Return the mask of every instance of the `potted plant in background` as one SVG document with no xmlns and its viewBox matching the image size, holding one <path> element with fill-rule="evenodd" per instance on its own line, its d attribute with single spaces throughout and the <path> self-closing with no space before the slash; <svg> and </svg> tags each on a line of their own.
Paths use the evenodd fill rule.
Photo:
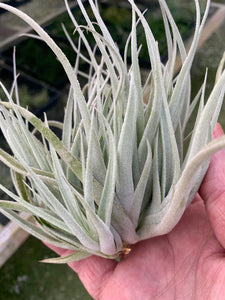
<svg viewBox="0 0 225 300">
<path fill-rule="evenodd" d="M 71 43 L 77 54 L 76 66 L 72 66 L 61 50 L 46 32 L 33 20 L 17 9 L 1 3 L 0 8 L 4 8 L 20 17 L 32 27 L 39 38 L 48 45 L 64 68 L 71 85 L 63 123 L 43 121 L 21 106 L 18 94 L 16 67 L 14 70 L 14 83 L 11 93 L 1 84 L 5 96 L 1 100 L 0 126 L 13 154 L 0 150 L 0 159 L 10 167 L 13 181 L 17 193 L 13 193 L 1 185 L 1 189 L 15 201 L 0 201 L 1 212 L 39 239 L 57 246 L 76 251 L 67 257 L 44 260 L 48 262 L 64 263 L 84 258 L 94 254 L 108 258 L 117 258 L 123 253 L 129 253 L 129 245 L 148 238 L 167 233 L 175 226 L 194 196 L 206 172 L 211 155 L 225 146 L 225 136 L 211 142 L 212 133 L 218 117 L 224 96 L 225 86 L 224 56 L 218 69 L 215 84 L 208 99 L 204 99 L 207 75 L 197 95 L 191 100 L 191 83 L 190 70 L 201 33 L 207 17 L 210 1 L 208 1 L 202 19 L 198 1 L 196 0 L 196 27 L 191 47 L 187 54 L 179 32 L 165 1 L 159 0 L 164 21 L 168 51 L 168 58 L 165 64 L 161 62 L 157 43 L 143 14 L 132 0 L 128 0 L 132 8 L 132 26 L 123 55 L 119 51 L 100 16 L 98 8 L 93 1 L 89 0 L 96 22 L 91 21 L 81 1 L 77 1 L 87 24 L 79 26 L 71 12 L 67 0 L 65 2 L 76 32 L 81 36 L 78 45 Z M 142 26 L 145 33 L 151 67 L 148 78 L 142 83 L 138 58 L 141 50 L 136 32 L 138 26 Z M 90 64 L 90 73 L 86 75 L 87 83 L 82 90 L 77 80 L 79 60 L 84 60 Z M 199 110 L 191 134 L 187 134 L 185 129 L 196 106 Z M 15 211 L 25 211 L 32 214 L 38 226 L 20 218 Z M 175 60 L 179 53 L 181 57 L 182 66 L 178 74 L 174 74 Z M 96 46 L 92 49 L 86 39 L 85 30 L 94 36 Z M 51 128 L 55 126 L 62 130 L 62 135 L 59 139 Z M 85 57 L 80 52 L 81 44 L 85 45 L 89 57 Z M 131 56 L 131 66 L 125 60 L 129 51 Z M 99 60 L 95 57 L 96 49 L 102 54 Z"/>
</svg>

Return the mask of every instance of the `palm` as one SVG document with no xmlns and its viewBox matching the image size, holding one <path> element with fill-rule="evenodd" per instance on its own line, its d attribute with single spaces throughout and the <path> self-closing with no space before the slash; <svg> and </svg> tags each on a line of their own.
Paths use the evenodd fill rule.
<svg viewBox="0 0 225 300">
<path fill-rule="evenodd" d="M 196 200 L 188 209 L 182 219 L 173 231 L 167 235 L 160 237 L 144 241 L 134 246 L 130 255 L 124 258 L 120 264 L 116 265 L 109 278 L 102 292 L 102 299 L 188 299 L 220 299 L 214 295 L 223 288 L 225 281 L 225 261 L 222 259 L 224 250 L 216 239 L 208 222 L 203 203 L 201 200 Z M 225 288 L 222 294 L 224 298 Z"/>
<path fill-rule="evenodd" d="M 224 258 L 225 240 L 225 199 L 225 152 L 219 151 L 211 160 L 211 164 L 200 190 L 192 203 L 185 212 L 182 218 L 175 228 L 168 234 L 163 236 L 143 241 L 133 246 L 130 254 L 123 257 L 119 263 L 113 260 L 109 260 L 94 256 L 77 262 L 71 263 L 70 267 L 78 273 L 82 281 L 89 292 L 95 299 L 104 300 L 130 300 L 135 299 L 139 300 L 158 299 L 168 300 L 173 299 L 218 299 L 216 300 L 224 299 L 225 291 L 225 262 Z M 61 255 L 67 255 L 68 252 L 51 246 L 51 248 Z M 218 125 L 214 133 L 214 138 L 224 133 Z"/>
</svg>

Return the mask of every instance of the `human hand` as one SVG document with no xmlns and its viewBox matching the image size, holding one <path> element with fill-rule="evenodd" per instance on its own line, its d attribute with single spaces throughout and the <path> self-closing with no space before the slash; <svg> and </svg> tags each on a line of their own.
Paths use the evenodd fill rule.
<svg viewBox="0 0 225 300">
<path fill-rule="evenodd" d="M 223 150 L 212 156 L 209 168 L 199 191 L 179 222 L 171 232 L 165 235 L 142 241 L 130 247 L 132 250 L 128 255 L 124 255 L 119 263 L 114 260 L 105 259 L 100 257 L 92 256 L 77 262 L 68 264 L 79 276 L 87 290 L 94 299 L 103 300 L 140 300 L 161 299 L 165 300 L 176 299 L 199 299 L 214 299 L 219 300 L 225 299 L 225 176 L 225 154 Z M 61 256 L 70 255 L 71 251 L 60 249 L 53 246 L 48 246 Z M 224 134 L 222 129 L 218 123 L 214 131 L 214 138 Z"/>
</svg>

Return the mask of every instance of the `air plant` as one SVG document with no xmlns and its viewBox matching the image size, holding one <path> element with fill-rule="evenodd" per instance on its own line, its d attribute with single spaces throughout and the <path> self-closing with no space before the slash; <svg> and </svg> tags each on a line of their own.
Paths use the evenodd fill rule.
<svg viewBox="0 0 225 300">
<path fill-rule="evenodd" d="M 88 0 L 96 22 L 91 21 L 81 0 L 76 0 L 87 24 L 82 26 L 78 24 L 70 9 L 68 2 L 64 0 L 69 15 L 80 38 L 78 45 L 74 44 L 73 39 L 65 32 L 76 54 L 76 65 L 72 66 L 62 51 L 45 31 L 32 19 L 24 13 L 17 9 L 2 3 L 0 7 L 18 16 L 30 25 L 36 33 L 35 37 L 45 42 L 54 53 L 66 72 L 71 85 L 65 112 L 63 123 L 48 121 L 46 115 L 43 122 L 27 109 L 20 106 L 18 94 L 16 68 L 14 67 L 15 79 L 11 93 L 1 84 L 7 102 L 2 98 L 0 104 L 0 126 L 3 134 L 11 149 L 12 155 L 0 149 L 0 159 L 10 168 L 16 194 L 0 184 L 0 188 L 15 201 L 0 201 L 0 211 L 34 236 L 46 242 L 59 247 L 74 250 L 73 254 L 63 258 L 49 259 L 48 262 L 68 262 L 94 255 L 110 258 L 115 258 L 129 251 L 129 246 L 142 240 L 168 233 L 177 223 L 196 193 L 207 170 L 211 155 L 225 146 L 225 136 L 212 141 L 212 133 L 220 112 L 225 90 L 224 56 L 218 69 L 215 84 L 208 98 L 205 100 L 206 77 L 197 95 L 191 100 L 191 77 L 190 72 L 199 39 L 205 23 L 210 5 L 208 0 L 202 18 L 198 0 L 195 0 L 196 14 L 196 23 L 191 47 L 187 53 L 183 41 L 165 0 L 159 0 L 165 28 L 168 52 L 168 59 L 164 65 L 161 61 L 157 42 L 143 14 L 132 0 L 128 0 L 132 9 L 132 21 L 130 34 L 122 57 L 100 15 L 96 1 Z M 139 60 L 140 47 L 136 33 L 137 26 L 142 26 L 146 39 L 151 67 L 148 78 L 142 82 Z M 84 60 L 91 65 L 86 85 L 82 90 L 77 79 L 80 60 Z M 195 108 L 197 108 L 197 114 L 192 132 L 187 136 L 186 128 Z M 26 211 L 33 216 L 36 224 L 22 219 L 17 212 Z M 85 30 L 93 35 L 96 45 L 93 49 L 86 40 Z M 182 66 L 178 73 L 174 75 L 176 56 L 181 56 Z M 52 129 L 55 125 L 63 131 L 60 139 Z M 88 57 L 80 52 L 81 45 L 85 46 Z M 131 54 L 131 63 L 126 62 L 129 50 Z"/>
</svg>

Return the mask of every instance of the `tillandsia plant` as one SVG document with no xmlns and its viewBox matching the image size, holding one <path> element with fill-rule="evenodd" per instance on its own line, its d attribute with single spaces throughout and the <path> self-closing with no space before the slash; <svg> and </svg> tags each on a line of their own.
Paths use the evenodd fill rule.
<svg viewBox="0 0 225 300">
<path fill-rule="evenodd" d="M 97 2 L 89 0 L 95 20 L 90 19 L 81 0 L 76 0 L 86 22 L 86 26 L 77 24 L 67 1 L 65 2 L 69 15 L 80 38 L 78 45 L 74 45 L 72 37 L 64 30 L 76 54 L 76 63 L 73 67 L 61 50 L 46 32 L 32 19 L 21 11 L 2 3 L 0 7 L 14 13 L 30 25 L 37 34 L 32 36 L 39 38 L 48 45 L 64 68 L 71 85 L 63 123 L 48 121 L 46 115 L 43 121 L 19 105 L 16 68 L 14 68 L 15 78 L 11 93 L 1 84 L 6 100 L 1 98 L 0 109 L 0 123 L 1 129 L 11 149 L 12 155 L 0 149 L 0 158 L 10 169 L 16 193 L 10 191 L 1 185 L 1 189 L 15 201 L 0 201 L 0 211 L 36 237 L 53 245 L 76 251 L 68 257 L 46 260 L 50 262 L 67 262 L 77 260 L 92 255 L 97 255 L 108 258 L 115 258 L 129 251 L 129 246 L 141 240 L 168 233 L 177 223 L 197 191 L 206 172 L 211 155 L 225 146 L 225 136 L 212 141 L 212 133 L 220 112 L 225 90 L 224 56 L 218 69 L 214 86 L 208 98 L 205 97 L 206 77 L 197 95 L 191 100 L 191 81 L 190 72 L 199 39 L 205 23 L 210 5 L 208 0 L 202 17 L 199 2 L 195 0 L 196 12 L 196 25 L 190 50 L 186 52 L 183 41 L 165 0 L 159 0 L 164 23 L 169 57 L 164 65 L 161 61 L 157 42 L 143 14 L 132 0 L 128 0 L 132 9 L 132 18 L 131 31 L 122 57 L 100 15 Z M 146 39 L 151 67 L 148 78 L 142 82 L 138 56 L 141 50 L 136 33 L 137 26 L 142 26 Z M 81 73 L 78 68 L 80 59 L 91 65 L 85 86 L 82 90 L 76 76 Z M 196 106 L 197 114 L 192 132 L 187 137 L 186 128 Z M 32 214 L 37 224 L 23 220 L 16 212 L 24 211 Z M 174 75 L 175 63 L 177 55 L 181 57 L 182 65 L 180 71 Z M 93 49 L 87 41 L 85 31 L 93 35 L 96 44 Z M 62 137 L 58 139 L 51 127 L 58 126 L 62 132 Z M 88 57 L 80 52 L 81 45 L 86 47 Z M 131 63 L 126 62 L 129 50 L 131 55 Z"/>
</svg>

